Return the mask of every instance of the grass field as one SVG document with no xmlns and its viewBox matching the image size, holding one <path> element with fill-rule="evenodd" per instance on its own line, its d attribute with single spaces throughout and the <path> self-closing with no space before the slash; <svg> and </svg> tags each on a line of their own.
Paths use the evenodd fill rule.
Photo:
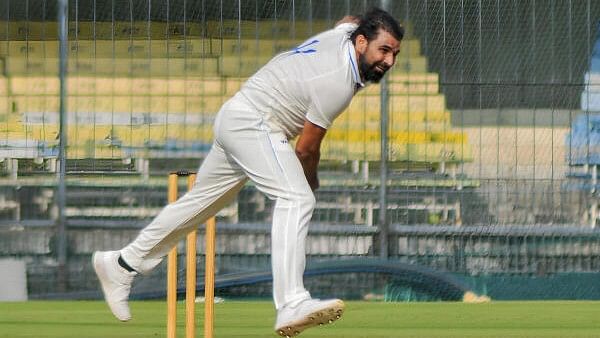
<svg viewBox="0 0 600 338">
<path fill-rule="evenodd" d="M 328 326 L 315 328 L 305 331 L 300 337 L 306 338 L 317 337 L 347 338 L 367 337 L 371 338 L 380 337 L 600 337 L 600 302 L 549 302 L 495 302 L 484 304 L 444 303 L 382 303 L 348 302 L 345 314 L 340 321 Z M 92 301 L 69 302 L 32 301 L 20 303 L 0 303 L 0 337 L 104 337 L 165 337 L 166 302 L 142 301 L 132 302 L 133 321 L 121 323 L 114 319 L 104 303 Z M 248 302 L 231 301 L 215 305 L 215 337 L 277 337 L 272 330 L 275 313 L 270 302 L 264 301 Z M 183 337 L 184 303 L 179 303 L 179 336 Z M 198 337 L 203 336 L 202 325 L 202 304 L 198 304 Z"/>
</svg>

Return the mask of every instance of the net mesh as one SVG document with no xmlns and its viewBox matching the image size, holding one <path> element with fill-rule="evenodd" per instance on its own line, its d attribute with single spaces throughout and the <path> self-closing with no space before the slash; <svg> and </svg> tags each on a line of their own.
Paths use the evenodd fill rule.
<svg viewBox="0 0 600 338">
<path fill-rule="evenodd" d="M 419 284 L 437 283 L 418 274 L 408 284 L 399 271 L 332 272 L 345 259 L 379 257 L 386 252 L 389 260 L 460 277 L 462 284 L 495 297 L 507 297 L 495 278 L 504 278 L 518 288 L 523 298 L 535 297 L 538 284 L 526 282 L 530 276 L 545 277 L 576 290 L 589 290 L 585 297 L 600 297 L 579 273 L 594 273 L 598 268 L 600 242 L 594 229 L 598 222 L 596 141 L 600 63 L 597 36 L 600 4 L 594 1 L 481 0 L 477 1 L 255 0 L 190 1 L 80 0 L 68 3 L 67 146 L 67 227 L 69 259 L 65 289 L 81 297 L 98 289 L 87 261 L 94 250 L 122 248 L 166 203 L 167 173 L 174 170 L 196 170 L 212 143 L 212 123 L 219 108 L 261 66 L 279 52 L 292 48 L 312 35 L 332 27 L 345 14 L 360 14 L 373 5 L 385 6 L 407 29 L 396 65 L 387 77 L 389 112 L 386 194 L 381 197 L 381 87 L 371 86 L 359 93 L 329 131 L 322 148 L 321 183 L 307 248 L 310 262 L 329 261 L 332 275 L 309 277 L 307 283 L 318 294 L 332 292 L 325 285 L 346 285 L 359 279 L 364 286 L 345 290 L 349 296 L 391 300 L 432 299 Z M 56 294 L 60 269 L 56 269 L 57 175 L 59 129 L 58 22 L 56 2 L 42 0 L 4 1 L 0 6 L 0 232 L 0 256 L 26 261 L 30 296 L 45 298 Z M 237 200 L 216 215 L 219 224 L 217 274 L 252 273 L 269 270 L 269 227 L 273 203 L 249 184 L 242 190 Z M 136 284 L 137 295 L 159 294 L 164 288 L 165 265 L 161 265 L 150 277 Z M 221 290 L 224 295 L 269 295 L 268 281 L 250 288 L 244 285 Z M 548 298 L 581 297 L 562 293 L 557 287 L 547 292 Z M 201 268 L 204 245 L 200 235 L 198 248 Z"/>
</svg>

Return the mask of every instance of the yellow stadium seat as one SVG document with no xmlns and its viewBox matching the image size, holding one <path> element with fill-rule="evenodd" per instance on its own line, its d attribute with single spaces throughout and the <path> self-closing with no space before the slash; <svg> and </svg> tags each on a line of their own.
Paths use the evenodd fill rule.
<svg viewBox="0 0 600 338">
<path fill-rule="evenodd" d="M 143 40 L 149 37 L 153 39 L 164 40 L 168 38 L 175 39 L 186 37 L 200 37 L 204 35 L 204 23 L 196 21 L 189 21 L 184 24 L 183 22 L 154 22 L 149 26 L 147 21 L 116 21 L 114 22 L 95 22 L 96 33 L 99 39 L 113 39 L 126 40 L 130 39 L 137 40 Z"/>
<path fill-rule="evenodd" d="M 59 112 L 59 96 L 39 96 L 15 95 L 10 97 L 12 108 L 14 113 L 37 112 Z"/>
<path fill-rule="evenodd" d="M 433 142 L 442 143 L 459 143 L 457 144 L 467 143 L 467 137 L 466 133 L 458 131 L 452 131 L 448 130 L 450 131 L 432 133 L 431 138 Z"/>
<path fill-rule="evenodd" d="M 261 21 L 249 20 L 210 20 L 203 22 L 196 21 L 180 22 L 153 22 L 149 26 L 147 21 L 116 21 L 112 22 L 96 21 L 70 21 L 68 27 L 70 39 L 81 39 L 118 40 L 171 39 L 208 36 L 215 37 L 235 38 L 240 35 L 245 38 L 253 38 L 257 36 L 262 39 L 277 37 L 301 37 L 311 35 L 333 27 L 335 21 L 316 20 L 308 21 L 296 19 L 293 23 L 286 19 Z M 7 32 L 8 40 L 31 40 L 58 39 L 58 26 L 56 21 L 8 21 L 9 28 Z M 8 22 L 2 21 L 0 25 L 5 28 Z"/>
<path fill-rule="evenodd" d="M 400 47 L 400 51 L 397 57 L 400 58 L 413 57 L 420 56 L 421 54 L 421 45 L 420 40 L 416 39 L 406 38 L 404 38 L 401 43 Z"/>
<path fill-rule="evenodd" d="M 429 112 L 423 113 L 424 115 L 424 120 L 429 122 L 442 121 L 446 122 L 450 122 L 451 118 L 451 113 L 448 111 L 431 111 Z"/>
<path fill-rule="evenodd" d="M 247 79 L 279 52 L 292 49 L 310 35 L 332 27 L 334 22 L 278 21 L 246 21 L 228 20 L 224 22 L 211 21 L 203 24 L 157 23 L 148 28 L 147 22 L 83 23 L 70 36 L 67 110 L 70 124 L 68 154 L 69 158 L 116 158 L 138 154 L 142 156 L 164 156 L 165 149 L 201 143 L 211 143 L 213 136 L 212 122 L 223 102 L 236 93 Z M 470 161 L 472 157 L 466 134 L 452 126 L 444 95 L 440 94 L 439 74 L 427 72 L 427 59 L 421 55 L 420 41 L 411 37 L 411 32 L 407 31 L 396 65 L 388 75 L 390 160 L 424 162 Z M 0 135 L 56 145 L 58 135 L 59 83 L 56 74 L 58 70 L 58 40 L 38 41 L 30 38 L 48 26 L 38 23 L 17 22 L 16 26 L 32 35 L 27 38 L 0 44 L 0 61 L 6 60 L 7 79 L 0 77 Z M 322 159 L 327 160 L 351 160 L 380 161 L 380 86 L 372 85 L 361 91 L 329 130 L 322 146 Z M 95 41 L 90 38 L 93 29 L 97 35 Z"/>
<path fill-rule="evenodd" d="M 123 158 L 124 155 L 121 148 L 108 145 L 108 144 L 99 145 L 95 145 L 83 146 L 82 147 L 68 146 L 66 150 L 67 154 L 67 158 L 72 159 L 82 159 L 86 158 L 103 159 L 116 159 Z"/>
<path fill-rule="evenodd" d="M 406 161 L 430 163 L 449 162 L 463 162 L 472 160 L 471 147 L 466 143 L 443 143 L 433 142 L 430 138 L 432 134 L 424 133 L 408 133 L 410 134 L 397 135 L 391 139 L 389 147 L 390 151 L 389 158 L 392 161 Z M 366 141 L 355 141 L 326 138 L 323 143 L 321 157 L 324 160 L 359 160 L 376 161 L 380 160 L 380 141 L 376 140 Z"/>
<path fill-rule="evenodd" d="M 372 141 L 380 141 L 380 135 L 379 131 L 375 130 L 345 130 L 333 129 L 328 132 L 326 138 L 335 141 L 359 142 Z"/>
<path fill-rule="evenodd" d="M 219 77 L 213 77 L 209 78 L 195 79 L 186 79 L 184 83 L 186 95 L 226 95 L 226 87 L 227 82 L 223 78 Z"/>
<path fill-rule="evenodd" d="M 7 76 L 24 75 L 34 75 L 57 74 L 58 70 L 58 59 L 49 60 L 40 58 L 34 59 L 10 56 L 5 58 L 5 68 Z"/>
<path fill-rule="evenodd" d="M 388 89 L 389 95 L 407 94 L 418 95 L 431 95 L 439 93 L 439 87 L 438 83 L 415 82 L 411 83 L 405 82 L 388 82 Z M 361 91 L 361 94 L 372 95 L 380 95 L 381 91 L 381 85 L 368 85 L 365 89 Z"/>
<path fill-rule="evenodd" d="M 59 126 L 55 124 L 49 124 L 45 125 L 36 125 L 25 127 L 30 134 L 33 139 L 38 140 L 52 142 L 57 142 L 59 137 L 59 131 L 58 133 Z"/>
<path fill-rule="evenodd" d="M 380 160 L 381 148 L 380 142 L 372 141 L 365 142 L 356 142 L 348 144 L 348 156 L 344 159 L 354 159 L 370 161 L 376 161 Z"/>
<path fill-rule="evenodd" d="M 98 58 L 124 59 L 135 58 L 171 58 L 200 57 L 213 54 L 210 49 L 211 43 L 209 39 L 196 38 L 183 40 L 176 39 L 170 40 L 103 40 L 99 39 L 93 40 L 71 40 L 68 44 L 69 58 L 89 59 Z M 41 58 L 59 58 L 59 41 L 50 39 L 36 40 L 31 39 L 26 41 L 9 41 L 0 48 L 0 56 L 7 56 L 32 59 Z"/>
<path fill-rule="evenodd" d="M 110 95 L 117 93 L 115 83 L 121 82 L 123 78 L 116 77 L 97 77 L 82 75 L 84 76 L 79 76 L 70 76 L 67 81 L 68 81 L 69 95 L 81 96 L 84 95 Z M 149 79 L 140 78 L 136 85 L 140 88 L 147 88 L 148 86 L 143 80 L 152 81 Z M 131 81 L 131 79 L 127 77 L 127 81 Z"/>
<path fill-rule="evenodd" d="M 210 143 L 212 140 L 212 126 L 208 126 L 192 127 L 180 124 L 172 125 L 148 126 L 128 126 L 124 125 L 102 126 L 85 125 L 78 125 L 77 130 L 69 131 L 69 156 L 72 158 L 107 158 L 118 157 L 122 155 L 125 148 L 129 154 L 133 151 L 141 152 L 152 151 L 152 147 L 156 147 L 160 148 L 165 146 L 169 140 L 176 140 L 183 143 L 188 142 L 201 142 Z"/>
<path fill-rule="evenodd" d="M 11 94 L 16 95 L 59 95 L 60 85 L 58 76 L 46 76 L 18 77 L 17 76 L 9 78 Z"/>
<path fill-rule="evenodd" d="M 6 27 L 8 28 L 6 33 L 9 40 L 40 40 L 46 38 L 57 38 L 58 27 L 56 22 L 48 20 L 46 21 L 2 21 L 2 27 Z"/>
<path fill-rule="evenodd" d="M 74 126 L 69 126 L 68 131 L 68 138 L 69 144 L 73 145 L 82 146 L 89 146 L 90 143 L 95 145 L 95 138 L 94 127 L 89 125 L 76 125 Z"/>
<path fill-rule="evenodd" d="M 257 70 L 269 61 L 271 57 L 269 56 L 243 57 L 239 56 L 220 56 L 219 73 L 221 76 L 236 77 L 248 77 L 255 73 Z"/>
<path fill-rule="evenodd" d="M 410 146 L 411 145 L 404 143 L 390 143 L 389 148 L 389 160 L 392 161 L 409 161 L 409 155 L 408 157 Z"/>
<path fill-rule="evenodd" d="M 390 97 L 389 108 L 390 115 L 393 116 L 403 113 L 409 113 L 409 116 L 413 116 L 423 114 L 424 116 L 424 120 L 436 120 L 440 117 L 443 117 L 446 112 L 445 103 L 445 96 L 440 94 L 435 95 L 413 95 L 403 96 L 397 95 Z"/>
<path fill-rule="evenodd" d="M 185 59 L 179 58 L 122 59 L 100 58 L 70 59 L 68 67 L 70 75 L 117 76 L 142 77 L 191 77 L 214 76 L 218 73 L 218 59 L 211 57 L 205 58 L 189 58 Z M 9 76 L 51 76 L 58 73 L 58 58 L 25 58 L 7 57 L 6 71 Z"/>
<path fill-rule="evenodd" d="M 33 58 L 58 57 L 58 44 L 56 40 L 54 41 L 38 40 L 32 39 L 28 41 L 7 41 L 8 45 L 6 52 L 3 56 L 10 56 L 22 58 Z"/>
<path fill-rule="evenodd" d="M 169 127 L 165 135 L 167 138 L 176 139 L 184 141 L 196 141 L 211 142 L 213 138 L 213 130 L 212 125 L 208 125 L 195 127 L 191 128 L 185 125 L 178 124 L 180 125 L 174 125 Z"/>
<path fill-rule="evenodd" d="M 345 141 L 349 143 L 380 142 L 381 139 L 379 130 L 345 130 L 331 128 L 333 129 L 327 132 L 326 140 L 331 141 Z M 439 135 L 425 131 L 392 131 L 389 135 L 390 142 L 400 144 L 421 144 L 435 142 L 441 142 Z M 447 143 L 462 143 L 465 138 L 460 133 L 448 134 Z"/>
<path fill-rule="evenodd" d="M 9 92 L 8 90 L 9 86 L 8 84 L 8 80 L 6 77 L 0 76 L 0 98 L 5 97 L 7 96 Z M 0 66 L 2 66 L 1 63 Z M 0 109 L 2 109 L 1 107 Z"/>
<path fill-rule="evenodd" d="M 69 96 L 67 99 L 67 112 L 74 112 L 121 113 L 167 113 L 214 114 L 219 111 L 225 99 L 223 96 L 148 96 L 115 96 L 107 95 L 105 96 Z M 59 112 L 59 96 L 28 96 L 22 95 L 12 97 L 18 112 L 22 113 L 29 112 Z"/>
<path fill-rule="evenodd" d="M 224 82 L 221 77 L 213 77 L 189 79 L 173 78 L 169 79 L 151 78 L 133 78 L 123 77 L 109 78 L 70 76 L 67 80 L 67 93 L 71 95 L 171 95 L 179 96 L 190 95 L 221 95 L 225 93 Z M 9 78 L 11 94 L 16 95 L 59 95 L 59 78 L 48 76 L 44 77 L 34 76 L 28 77 L 17 76 Z M 0 77 L 0 91 L 5 82 Z"/>
<path fill-rule="evenodd" d="M 278 38 L 293 38 L 302 39 L 319 32 L 332 28 L 334 23 L 320 20 L 306 21 L 297 20 L 293 23 L 286 19 L 284 20 L 249 21 L 241 20 L 242 21 L 234 20 L 212 21 L 206 21 L 207 35 L 216 38 L 221 38 L 234 39 L 240 36 L 243 38 L 257 38 L 261 39 Z"/>
<path fill-rule="evenodd" d="M 188 38 L 184 40 L 180 39 L 160 40 L 152 40 L 149 45 L 148 55 L 153 57 L 176 58 L 184 58 L 201 57 L 216 54 L 212 49 L 211 43 L 210 39 L 194 38 Z"/>
<path fill-rule="evenodd" d="M 395 72 L 393 71 L 386 75 L 387 78 L 390 83 L 396 82 L 407 83 L 439 83 L 439 76 L 437 73 L 433 73 L 401 72 Z"/>
<path fill-rule="evenodd" d="M 252 39 L 213 39 L 212 45 L 216 47 L 220 45 L 222 49 L 220 54 L 224 56 L 265 57 L 271 57 L 284 51 L 290 50 L 297 46 L 301 43 L 301 40 L 272 40 L 258 39 L 260 40 Z"/>
<path fill-rule="evenodd" d="M 224 92 L 227 97 L 231 97 L 232 96 L 239 91 L 242 85 L 247 81 L 247 77 L 227 77 L 229 78 L 224 78 L 225 82 L 225 92 Z"/>
<path fill-rule="evenodd" d="M 431 142 L 431 134 L 427 132 L 393 132 L 390 138 L 391 143 L 396 144 L 422 144 Z"/>
<path fill-rule="evenodd" d="M 336 17 L 329 20 L 305 20 L 299 17 L 292 21 L 287 18 L 280 18 L 276 20 L 217 20 L 178 22 L 153 22 L 149 26 L 147 21 L 69 21 L 68 30 L 70 39 L 74 39 L 131 40 L 158 39 L 211 36 L 215 37 L 236 38 L 240 35 L 245 38 L 257 38 L 266 39 L 276 37 L 307 37 L 334 27 Z M 58 25 L 56 21 L 45 21 L 0 21 L 0 27 L 9 27 L 6 33 L 9 40 L 31 40 L 58 39 Z M 405 29 L 405 41 L 412 39 L 413 35 L 413 30 L 410 22 L 402 22 Z"/>
<path fill-rule="evenodd" d="M 6 120 L 1 123 L 0 124 L 0 132 L 4 133 L 7 132 L 22 132 L 26 131 L 22 122 L 11 116 L 8 116 Z"/>
<path fill-rule="evenodd" d="M 452 130 L 453 128 L 449 121 L 409 121 L 406 119 L 398 119 L 392 118 L 389 122 L 388 128 L 390 132 L 411 131 L 443 132 L 448 130 Z M 333 128 L 340 129 L 371 130 L 380 130 L 380 122 L 379 118 L 371 120 L 367 120 L 364 116 L 353 116 L 352 119 L 344 120 L 339 120 L 345 115 L 341 115 L 335 123 Z"/>
<path fill-rule="evenodd" d="M 67 79 L 68 91 L 69 95 L 111 95 L 115 94 L 122 95 L 136 95 L 140 96 L 149 95 L 157 96 L 166 95 L 182 96 L 189 95 L 221 95 L 225 92 L 224 85 L 224 80 L 219 77 L 189 78 L 141 78 L 119 77 L 101 77 L 79 76 L 72 76 Z M 28 77 L 23 79 L 29 81 Z"/>
<path fill-rule="evenodd" d="M 413 111 L 409 111 L 391 110 L 388 114 L 389 122 L 395 125 L 398 124 L 405 124 L 412 125 L 415 123 L 423 124 L 434 123 L 443 123 L 450 127 L 450 113 L 445 111 L 433 111 L 425 112 L 420 109 Z M 369 110 L 362 112 L 348 112 L 349 119 L 353 121 L 380 121 L 380 112 Z"/>
<path fill-rule="evenodd" d="M 117 59 L 140 58 L 191 58 L 208 56 L 214 53 L 211 50 L 211 43 L 209 39 L 195 38 L 184 39 L 156 40 L 141 39 L 137 40 L 84 40 L 70 41 L 69 46 L 69 57 L 74 58 L 113 58 Z M 46 57 L 57 57 L 57 54 L 47 54 Z"/>
<path fill-rule="evenodd" d="M 445 112 L 445 96 L 439 94 L 434 95 L 394 95 L 389 97 L 389 112 L 394 113 L 405 113 L 426 112 Z M 352 101 L 345 113 L 358 114 L 368 112 L 380 113 L 380 96 L 357 95 Z"/>
<path fill-rule="evenodd" d="M 427 121 L 419 122 L 406 122 L 390 121 L 389 129 L 392 131 L 402 131 L 406 132 L 410 131 L 415 132 L 421 131 L 434 132 L 442 132 L 453 129 L 452 125 L 448 122 L 431 122 Z"/>
<path fill-rule="evenodd" d="M 9 140 L 29 140 L 34 141 L 34 140 L 30 132 L 24 131 L 2 131 L 1 133 L 0 131 L 0 136 L 2 139 Z"/>
<path fill-rule="evenodd" d="M 326 160 L 359 160 L 376 161 L 380 159 L 380 142 L 351 142 L 331 140 L 325 140 L 322 146 L 321 159 Z"/>
<path fill-rule="evenodd" d="M 269 30 L 267 26 L 271 21 L 264 22 L 260 21 L 259 22 L 253 21 L 224 20 L 222 21 L 210 21 L 206 22 L 207 34 L 212 37 L 219 38 L 236 38 L 241 35 L 243 37 L 253 37 L 257 35 L 261 38 L 269 37 L 267 35 Z"/>
<path fill-rule="evenodd" d="M 426 144 L 394 144 L 390 145 L 394 153 L 400 155 L 395 157 L 396 160 L 405 161 L 424 162 L 435 163 L 444 161 L 445 162 L 461 162 L 471 160 L 470 149 L 468 145 L 456 144 L 424 143 Z"/>
<path fill-rule="evenodd" d="M 106 78 L 107 82 L 112 83 L 112 87 L 115 93 L 119 95 L 150 95 L 154 96 L 161 95 L 184 96 L 188 95 L 192 96 L 201 95 L 222 95 L 224 90 L 223 87 L 223 80 L 219 77 L 191 78 L 132 78 L 120 77 L 118 78 Z"/>
<path fill-rule="evenodd" d="M 150 39 L 146 38 L 126 39 L 103 39 L 99 37 L 95 39 L 80 37 L 71 39 L 68 44 L 69 58 L 114 58 L 118 59 L 129 58 L 174 58 L 197 57 L 212 55 L 219 55 L 272 56 L 284 51 L 292 49 L 302 43 L 310 35 L 302 35 L 295 39 L 283 39 L 273 35 L 267 38 L 256 39 L 254 35 L 238 39 L 237 35 L 231 38 L 225 37 L 204 38 L 195 36 L 188 36 L 185 40 L 181 37 L 175 37 L 171 39 Z M 0 47 L 0 56 L 10 56 L 36 58 L 58 58 L 59 52 L 59 40 L 49 38 L 36 40 L 31 38 L 24 41 L 9 40 L 7 47 Z M 403 59 L 420 57 L 420 41 L 415 39 L 403 40 L 398 58 Z"/>
<path fill-rule="evenodd" d="M 8 96 L 0 95 L 0 117 L 7 116 L 13 112 L 13 109 L 12 100 L 10 100 Z"/>
<path fill-rule="evenodd" d="M 391 73 L 423 73 L 427 72 L 427 61 L 426 57 L 416 57 L 410 56 L 412 57 L 405 57 L 397 58 L 395 64 L 391 70 L 390 69 Z"/>
</svg>

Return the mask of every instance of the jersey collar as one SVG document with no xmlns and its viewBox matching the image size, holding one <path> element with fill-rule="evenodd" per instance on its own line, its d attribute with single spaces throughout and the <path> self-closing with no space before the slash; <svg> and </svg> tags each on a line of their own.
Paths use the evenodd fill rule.
<svg viewBox="0 0 600 338">
<path fill-rule="evenodd" d="M 361 80 L 359 70 L 357 65 L 358 65 L 356 58 L 356 52 L 354 46 L 350 40 L 348 51 L 350 63 L 351 68 L 356 87 L 356 90 L 358 90 L 366 86 L 365 85 Z"/>
</svg>

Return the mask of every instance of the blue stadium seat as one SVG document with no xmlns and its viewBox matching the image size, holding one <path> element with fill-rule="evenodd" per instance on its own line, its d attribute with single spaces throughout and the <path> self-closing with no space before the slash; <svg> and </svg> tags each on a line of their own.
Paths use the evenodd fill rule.
<svg viewBox="0 0 600 338">
<path fill-rule="evenodd" d="M 574 119 L 571 126 L 571 132 L 566 135 L 566 149 L 570 150 L 566 153 L 568 165 L 596 165 L 600 164 L 600 114 L 581 114 Z"/>
</svg>

